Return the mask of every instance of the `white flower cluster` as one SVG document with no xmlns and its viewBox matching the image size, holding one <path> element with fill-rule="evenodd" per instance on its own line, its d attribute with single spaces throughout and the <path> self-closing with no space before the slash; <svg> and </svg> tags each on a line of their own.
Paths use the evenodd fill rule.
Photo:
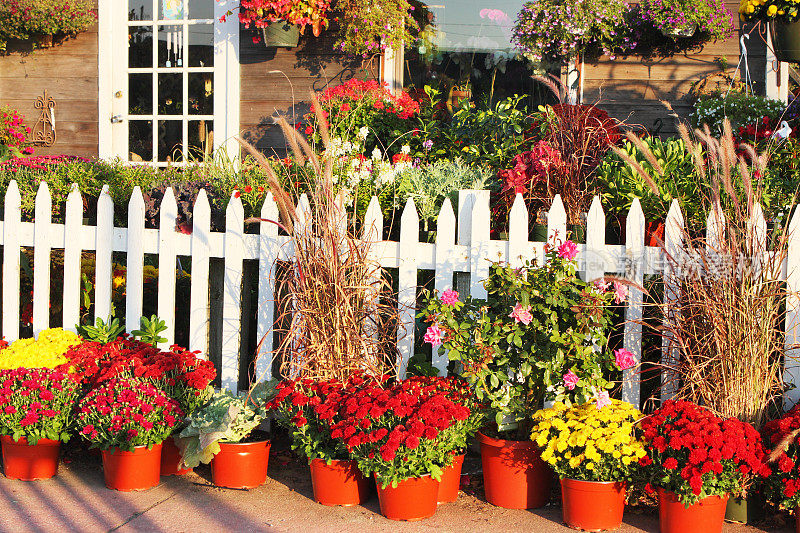
<svg viewBox="0 0 800 533">
<path fill-rule="evenodd" d="M 399 174 L 412 166 L 410 161 L 404 160 L 394 163 L 386 158 L 379 148 L 375 148 L 369 158 L 363 155 L 363 144 L 356 142 L 345 141 L 339 138 L 333 138 L 325 154 L 332 156 L 336 162 L 334 166 L 333 181 L 344 194 L 346 205 L 352 205 L 353 199 L 358 190 L 365 188 L 369 194 L 376 194 L 386 187 L 394 185 Z M 410 154 L 410 147 L 404 145 L 401 149 L 402 154 Z M 366 128 L 362 128 L 362 138 L 366 137 Z"/>
</svg>

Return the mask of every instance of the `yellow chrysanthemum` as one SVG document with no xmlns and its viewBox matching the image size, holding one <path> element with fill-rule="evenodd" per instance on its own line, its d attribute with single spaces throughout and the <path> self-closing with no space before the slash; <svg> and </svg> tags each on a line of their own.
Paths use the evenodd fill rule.
<svg viewBox="0 0 800 533">
<path fill-rule="evenodd" d="M 54 328 L 41 331 L 37 339 L 30 338 L 16 340 L 8 347 L 0 351 L 0 369 L 10 369 L 22 367 L 29 368 L 52 368 L 67 362 L 64 356 L 68 349 L 80 343 L 81 339 L 77 334 L 60 328 Z"/>
</svg>

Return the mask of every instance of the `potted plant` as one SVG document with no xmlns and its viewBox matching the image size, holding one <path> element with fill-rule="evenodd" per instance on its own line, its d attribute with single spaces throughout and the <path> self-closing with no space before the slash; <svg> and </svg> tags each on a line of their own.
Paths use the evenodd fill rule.
<svg viewBox="0 0 800 533">
<path fill-rule="evenodd" d="M 0 52 L 5 52 L 9 41 L 27 41 L 35 48 L 45 48 L 53 45 L 54 37 L 59 38 L 77 34 L 86 30 L 94 24 L 97 18 L 94 1 L 89 0 L 8 0 L 0 3 Z"/>
<path fill-rule="evenodd" d="M 187 420 L 188 424 L 181 432 L 177 444 L 181 448 L 184 466 L 191 468 L 201 463 L 212 463 L 212 482 L 217 486 L 229 488 L 256 488 L 266 481 L 270 447 L 271 443 L 266 434 L 256 430 L 267 414 L 267 403 L 274 397 L 276 382 L 269 381 L 259 383 L 237 396 L 226 390 L 214 394 L 206 405 L 196 410 Z"/>
<path fill-rule="evenodd" d="M 314 36 L 319 36 L 322 30 L 328 26 L 328 20 L 327 16 L 329 5 L 328 0 L 304 0 L 288 2 L 280 2 L 273 0 L 241 0 L 239 16 L 240 22 L 248 29 L 251 25 L 261 29 L 265 47 L 297 47 L 299 40 L 299 36 L 304 33 L 306 26 L 311 26 Z"/>
<path fill-rule="evenodd" d="M 406 380 L 390 386 L 377 380 L 373 380 L 358 389 L 348 401 L 343 419 L 332 426 L 331 437 L 342 440 L 363 473 L 375 477 L 381 512 L 385 517 L 395 520 L 421 520 L 434 514 L 437 504 L 440 477 L 443 471 L 454 459 L 454 447 L 466 440 L 460 434 L 464 428 L 456 423 L 470 418 L 469 407 L 455 403 L 432 382 L 428 384 L 415 380 Z"/>
<path fill-rule="evenodd" d="M 699 34 L 706 40 L 723 40 L 729 37 L 736 29 L 732 14 L 726 9 L 723 0 L 703 0 L 699 2 L 687 0 L 647 0 L 642 6 L 642 16 L 644 20 L 650 23 L 665 36 L 675 38 L 688 38 Z"/>
<path fill-rule="evenodd" d="M 144 490 L 158 485 L 160 476 L 161 454 L 161 444 L 184 416 L 178 404 L 153 385 L 145 381 L 133 378 L 112 378 L 89 391 L 79 404 L 78 425 L 81 436 L 94 447 L 101 448 L 105 481 L 107 488 L 123 491 Z"/>
<path fill-rule="evenodd" d="M 782 509 L 795 512 L 796 530 L 800 532 L 800 515 L 798 511 L 800 507 L 800 448 L 796 439 L 800 433 L 800 404 L 798 404 L 780 418 L 767 423 L 762 432 L 764 439 L 764 443 L 770 452 L 769 459 L 769 473 L 765 478 L 763 492 L 766 499 Z"/>
<path fill-rule="evenodd" d="M 79 391 L 77 382 L 68 374 L 60 370 L 37 368 L 32 369 L 18 368 L 0 370 L 0 431 L 2 446 L 3 468 L 5 476 L 12 479 L 33 480 L 53 477 L 57 473 L 60 444 L 69 440 L 73 424 L 73 409 Z"/>
<path fill-rule="evenodd" d="M 361 474 L 356 461 L 352 459 L 343 440 L 331 437 L 331 426 L 340 422 L 345 415 L 348 402 L 367 380 L 359 374 L 351 376 L 344 384 L 339 379 L 318 381 L 303 379 L 281 382 L 277 387 L 278 392 L 271 405 L 276 414 L 277 421 L 289 429 L 292 437 L 292 449 L 305 456 L 309 462 L 314 498 L 319 504 L 349 506 L 361 504 L 370 498 L 370 481 Z"/>
<path fill-rule="evenodd" d="M 660 528 L 665 533 L 692 531 L 721 532 L 729 495 L 745 493 L 756 476 L 769 473 L 759 433 L 749 424 L 734 418 L 722 419 L 707 409 L 685 400 L 667 400 L 663 406 L 641 422 L 641 429 L 647 455 L 641 458 L 639 464 L 644 467 L 649 489 L 658 491 Z"/>
<path fill-rule="evenodd" d="M 642 442 L 634 435 L 634 426 L 643 415 L 629 403 L 610 399 L 608 402 L 591 402 L 570 408 L 562 403 L 556 403 L 553 407 L 541 410 L 534 414 L 531 438 L 542 451 L 542 459 L 550 465 L 561 479 L 563 521 L 571 528 L 591 531 L 614 530 L 621 525 L 625 503 L 627 482 L 632 481 L 640 459 L 646 455 Z"/>
<path fill-rule="evenodd" d="M 611 301 L 624 299 L 627 287 L 619 281 L 588 284 L 577 277 L 577 245 L 570 241 L 557 244 L 554 239 L 546 247 L 546 262 L 542 267 L 527 262 L 519 269 L 498 262 L 491 266 L 488 280 L 484 283 L 489 297 L 485 300 L 470 298 L 462 302 L 454 291 L 446 291 L 439 297 L 431 297 L 423 314 L 431 324 L 425 335 L 425 341 L 436 347 L 447 349 L 450 359 L 462 362 L 464 376 L 475 390 L 478 399 L 489 411 L 496 426 L 484 429 L 479 435 L 487 500 L 495 505 L 511 508 L 530 508 L 542 506 L 548 501 L 551 472 L 530 440 L 532 417 L 546 399 L 580 404 L 598 398 L 606 398 L 611 384 L 602 377 L 605 371 L 619 368 L 613 355 L 603 351 L 609 319 L 605 309 Z"/>
<path fill-rule="evenodd" d="M 769 22 L 770 32 L 774 54 L 779 61 L 792 62 L 800 62 L 800 25 L 798 21 L 800 14 L 800 8 L 790 0 L 768 0 L 764 1 L 752 0 L 745 0 L 740 3 L 739 12 L 740 19 L 747 22 L 762 21 Z"/>
</svg>

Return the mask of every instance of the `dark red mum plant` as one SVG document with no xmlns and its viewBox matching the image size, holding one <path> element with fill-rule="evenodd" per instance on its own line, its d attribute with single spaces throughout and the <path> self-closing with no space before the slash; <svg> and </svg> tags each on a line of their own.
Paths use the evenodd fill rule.
<svg viewBox="0 0 800 533">
<path fill-rule="evenodd" d="M 783 509 L 795 509 L 800 507 L 800 448 L 797 441 L 800 430 L 800 403 L 778 420 L 768 422 L 763 428 L 764 445 L 773 451 L 770 454 L 769 474 L 765 480 L 764 492 L 768 499 Z"/>
<path fill-rule="evenodd" d="M 757 476 L 769 473 L 759 433 L 751 425 L 732 418 L 723 420 L 710 411 L 691 402 L 668 400 L 663 406 L 641 422 L 647 455 L 640 460 L 649 480 L 648 488 L 657 487 L 673 493 L 687 506 L 711 495 L 739 494 L 745 491 Z"/>
</svg>

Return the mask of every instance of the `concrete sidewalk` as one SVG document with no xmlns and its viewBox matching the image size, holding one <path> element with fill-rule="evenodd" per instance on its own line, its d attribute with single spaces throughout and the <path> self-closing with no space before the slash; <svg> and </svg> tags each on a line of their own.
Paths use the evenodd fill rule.
<svg viewBox="0 0 800 533">
<path fill-rule="evenodd" d="M 433 518 L 413 523 L 390 521 L 380 516 L 376 497 L 363 506 L 347 508 L 326 507 L 313 502 L 308 468 L 299 460 L 291 460 L 288 453 L 279 451 L 271 456 L 267 484 L 251 491 L 222 489 L 211 486 L 208 466 L 186 476 L 163 478 L 160 486 L 146 492 L 124 493 L 105 489 L 99 458 L 75 453 L 62 464 L 58 476 L 50 480 L 31 482 L 12 481 L 0 476 L 0 531 L 9 533 L 82 531 L 193 532 L 239 531 L 244 532 L 417 532 L 435 531 L 440 532 L 572 532 L 561 524 L 560 509 L 557 505 L 534 511 L 506 510 L 485 503 L 478 480 L 474 490 L 461 493 L 457 502 L 440 506 Z M 658 521 L 653 509 L 626 509 L 625 523 L 619 532 L 658 532 Z M 725 532 L 794 531 L 788 527 L 781 529 L 763 529 L 727 524 Z M 472 457 L 466 467 L 467 471 L 476 471 L 479 461 Z"/>
</svg>

